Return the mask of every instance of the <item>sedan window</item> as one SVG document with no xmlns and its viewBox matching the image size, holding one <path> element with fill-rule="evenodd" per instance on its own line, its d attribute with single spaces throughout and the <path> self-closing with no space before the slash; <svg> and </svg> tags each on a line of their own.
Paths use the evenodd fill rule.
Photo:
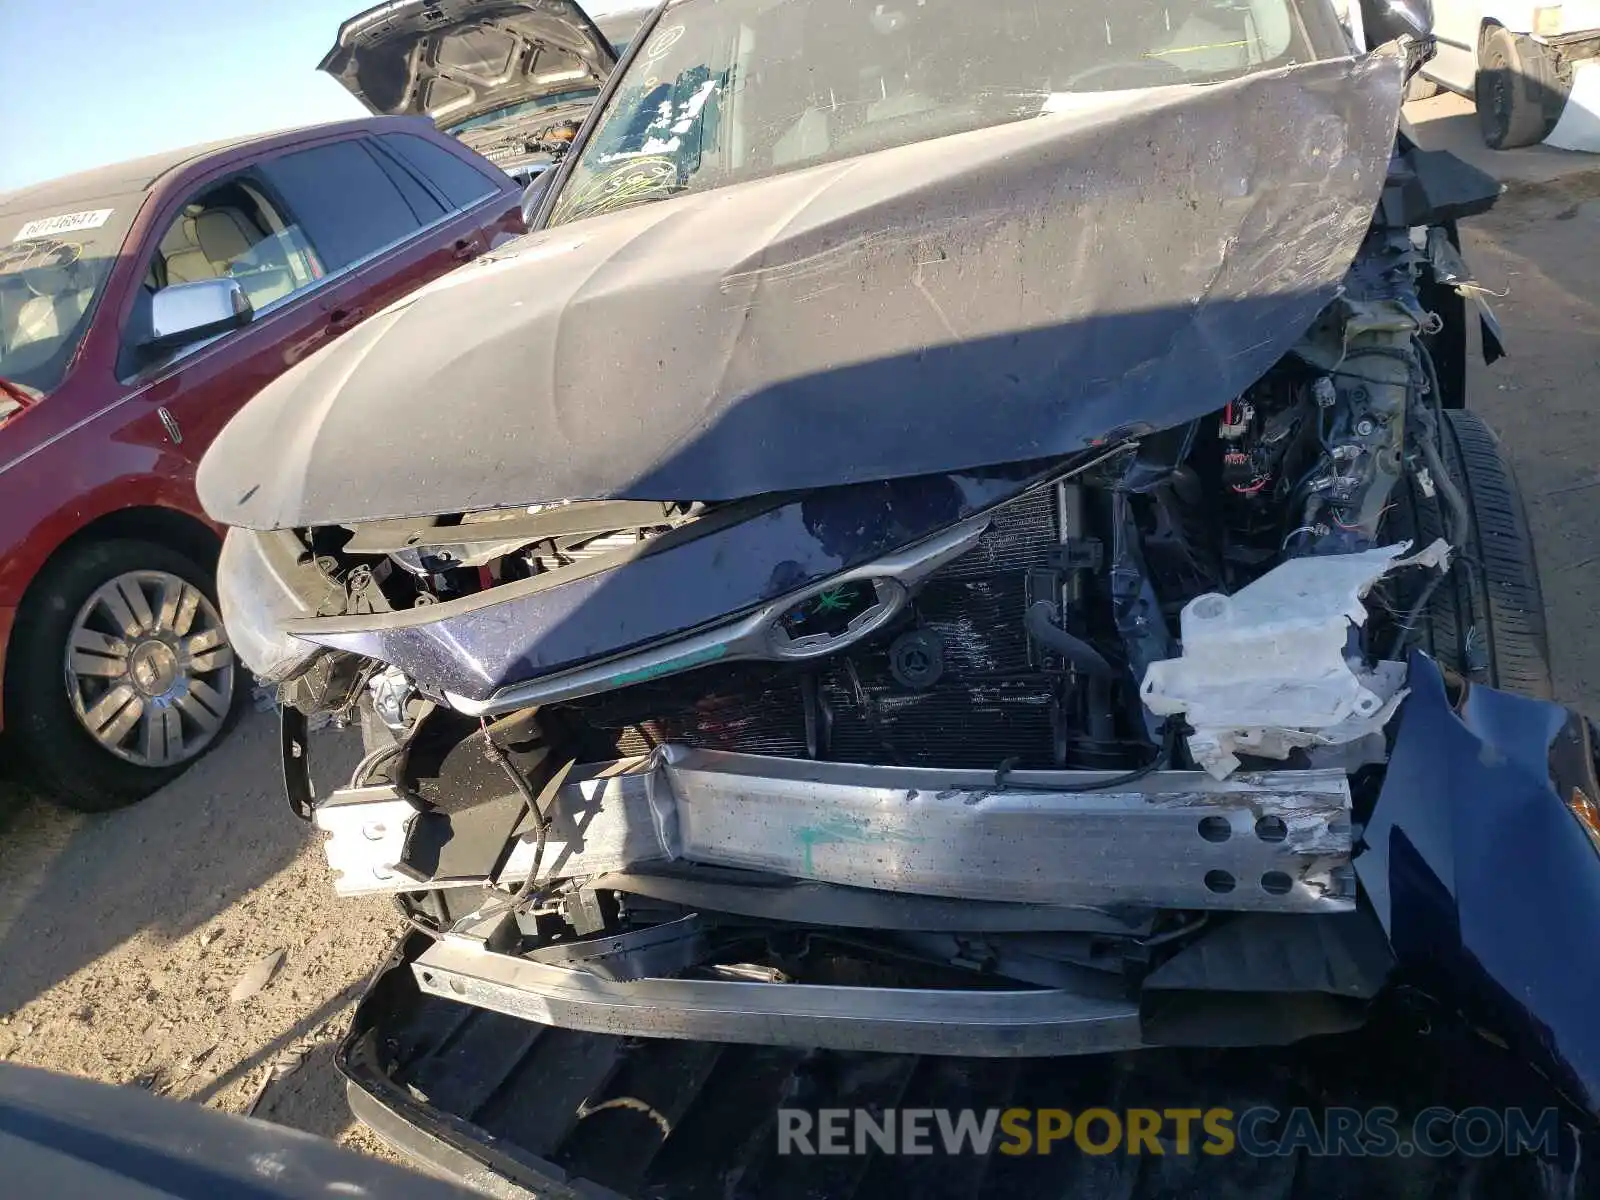
<svg viewBox="0 0 1600 1200">
<path fill-rule="evenodd" d="M 144 197 L 134 194 L 81 198 L 70 204 L 42 208 L 0 206 L 0 378 L 34 392 L 47 393 L 60 383 L 88 327 L 89 320 Z"/>
<path fill-rule="evenodd" d="M 382 134 L 378 140 L 383 147 L 406 165 L 424 176 L 457 208 L 465 208 L 495 193 L 502 185 L 446 149 L 415 134 Z"/>
<path fill-rule="evenodd" d="M 246 181 L 236 179 L 208 188 L 184 205 L 162 237 L 148 269 L 144 287 L 151 293 L 172 285 L 221 278 L 237 279 L 257 313 L 316 283 L 326 272 L 298 225 Z"/>
<path fill-rule="evenodd" d="M 162 235 L 144 268 L 144 275 L 123 333 L 117 368 L 118 378 L 127 379 L 156 363 L 142 348 L 151 331 L 153 297 L 160 291 L 176 285 L 223 278 L 237 280 L 256 313 L 271 310 L 316 285 L 328 271 L 292 214 L 268 198 L 258 183 L 245 176 L 238 176 L 207 185 L 183 204 Z M 182 358 L 210 340 L 159 357 L 159 362 Z"/>
<path fill-rule="evenodd" d="M 260 171 L 298 216 L 330 273 L 364 260 L 413 237 L 423 222 L 372 153 L 358 139 L 330 143 L 287 154 L 262 164 Z"/>
</svg>

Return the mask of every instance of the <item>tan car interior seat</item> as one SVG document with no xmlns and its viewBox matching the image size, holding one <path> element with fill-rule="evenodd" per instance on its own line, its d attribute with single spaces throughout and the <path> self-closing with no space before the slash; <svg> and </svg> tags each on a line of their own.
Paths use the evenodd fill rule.
<svg viewBox="0 0 1600 1200">
<path fill-rule="evenodd" d="M 196 212 L 186 211 L 162 241 L 161 250 L 166 266 L 168 285 L 226 277 L 233 261 L 248 253 L 262 235 L 250 225 L 242 213 L 230 208 L 209 208 Z"/>
<path fill-rule="evenodd" d="M 256 310 L 291 293 L 296 286 L 286 264 L 270 260 L 281 256 L 277 246 L 236 207 L 201 208 L 195 204 L 175 223 L 161 244 L 168 285 L 229 277 L 237 278 Z M 256 262 L 257 252 L 264 252 L 269 261 Z"/>
</svg>

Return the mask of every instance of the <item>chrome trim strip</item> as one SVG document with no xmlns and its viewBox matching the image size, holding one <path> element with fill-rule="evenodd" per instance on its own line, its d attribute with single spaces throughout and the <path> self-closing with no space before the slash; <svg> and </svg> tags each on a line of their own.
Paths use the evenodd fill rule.
<svg viewBox="0 0 1600 1200">
<path fill-rule="evenodd" d="M 916 586 L 934 572 L 973 549 L 991 525 L 987 516 L 965 521 L 919 543 L 784 596 L 735 621 L 602 662 L 506 688 L 485 701 L 475 701 L 446 691 L 445 699 L 453 709 L 473 717 L 495 716 L 538 704 L 565 701 L 691 670 L 714 662 L 748 660 L 791 662 L 829 655 L 881 628 L 904 608 Z M 885 581 L 883 602 L 846 634 L 822 646 L 775 645 L 769 634 L 774 623 L 790 608 L 819 592 L 862 580 Z"/>
<path fill-rule="evenodd" d="M 648 759 L 607 764 L 567 783 L 556 797 L 539 879 L 585 878 L 672 861 L 764 871 L 800 880 L 927 896 L 1096 908 L 1127 906 L 1220 911 L 1337 912 L 1355 908 L 1349 780 L 1338 770 L 1239 773 L 1221 782 L 1202 772 L 1158 772 L 1123 788 L 1098 792 L 1062 791 L 1116 778 L 1111 772 L 1016 772 L 1012 790 L 996 789 L 992 773 L 823 763 L 668 747 Z M 487 882 L 481 879 L 411 882 L 392 871 L 404 838 L 405 802 L 388 788 L 338 793 L 316 812 L 316 824 L 332 836 L 326 849 L 340 895 L 426 890 Z M 529 878 L 537 842 L 531 834 L 519 840 L 497 880 L 502 886 Z"/>
<path fill-rule="evenodd" d="M 983 991 L 882 988 L 655 979 L 615 984 L 587 974 L 488 951 L 474 944 L 447 937 L 430 946 L 411 966 L 421 991 L 537 1023 L 571 1030 L 621 1035 L 893 1053 L 1004 1057 L 1091 1054 L 1138 1048 L 1143 1045 L 1138 1005 L 1125 1000 L 1107 1000 L 1059 990 Z"/>
</svg>

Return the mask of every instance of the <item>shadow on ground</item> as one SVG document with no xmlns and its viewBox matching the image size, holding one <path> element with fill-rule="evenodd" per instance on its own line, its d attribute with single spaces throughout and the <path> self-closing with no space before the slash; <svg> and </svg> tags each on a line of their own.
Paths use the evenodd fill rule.
<svg viewBox="0 0 1600 1200">
<path fill-rule="evenodd" d="M 179 780 L 138 805 L 110 814 L 85 817 L 29 798 L 13 786 L 0 807 L 0 1013 L 9 1013 L 143 931 L 170 943 L 199 928 L 298 858 L 312 836 L 310 828 L 292 817 L 282 796 L 275 719 L 252 714 L 216 749 Z M 359 753 L 346 739 L 320 738 L 319 791 L 346 777 Z"/>
<path fill-rule="evenodd" d="M 1509 151 L 1494 151 L 1484 143 L 1475 106 L 1469 99 L 1445 92 L 1434 98 L 1407 105 L 1406 114 L 1423 145 L 1430 149 L 1450 151 L 1513 187 L 1523 184 L 1547 182 L 1600 167 L 1600 155 L 1562 150 L 1541 144 Z"/>
</svg>

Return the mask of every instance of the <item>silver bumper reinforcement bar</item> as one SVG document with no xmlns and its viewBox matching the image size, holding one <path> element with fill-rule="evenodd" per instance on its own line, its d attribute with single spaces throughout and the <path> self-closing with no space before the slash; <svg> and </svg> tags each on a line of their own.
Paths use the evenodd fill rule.
<svg viewBox="0 0 1600 1200">
<path fill-rule="evenodd" d="M 447 936 L 426 950 L 411 966 L 423 992 L 542 1024 L 577 1031 L 641 1037 L 817 1047 L 890 1053 L 995 1057 L 1065 1056 L 1134 1049 L 1143 1045 L 1138 1006 L 1125 1000 L 1088 997 L 1066 991 L 930 990 L 664 979 L 617 982 L 488 950 L 480 944 Z"/>
<path fill-rule="evenodd" d="M 1200 772 L 1160 772 L 1103 793 L 1074 790 L 1113 775 L 1076 772 L 1016 772 L 998 789 L 992 773 L 821 763 L 666 747 L 649 758 L 606 765 L 568 782 L 558 794 L 540 872 L 541 879 L 585 878 L 672 862 L 747 869 L 803 880 L 904 894 L 1070 906 L 1297 912 L 1349 911 L 1355 905 L 1349 787 L 1343 771 L 1242 772 L 1220 782 Z M 534 866 L 534 837 L 517 843 L 497 878 L 419 880 L 397 868 L 416 809 L 394 790 L 382 787 L 337 792 L 315 810 L 341 895 L 525 881 Z"/>
</svg>

